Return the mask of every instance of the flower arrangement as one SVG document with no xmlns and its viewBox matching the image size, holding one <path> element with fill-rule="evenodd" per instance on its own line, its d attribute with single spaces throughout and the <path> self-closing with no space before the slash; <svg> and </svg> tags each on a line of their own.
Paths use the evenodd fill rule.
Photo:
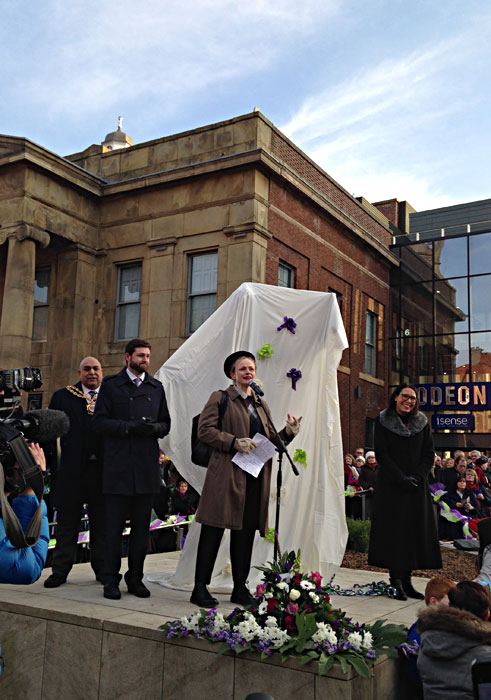
<svg viewBox="0 0 491 700">
<path fill-rule="evenodd" d="M 236 608 L 227 616 L 213 608 L 208 611 L 202 609 L 191 616 L 164 624 L 161 628 L 167 638 L 192 636 L 220 644 L 219 654 L 229 649 L 238 654 L 244 651 L 257 651 L 263 660 L 277 651 L 283 661 L 292 656 L 301 665 L 314 661 L 318 661 L 318 674 L 325 675 L 337 660 L 345 674 L 351 666 L 361 676 L 369 678 L 369 668 L 381 653 L 395 658 L 399 645 L 406 641 L 405 626 L 386 623 L 380 620 L 372 625 L 354 623 L 343 611 L 333 609 L 327 587 L 323 585 L 319 572 L 302 573 L 300 554 L 292 551 L 281 556 L 277 564 L 270 563 L 264 567 L 258 567 L 263 573 L 263 582 L 256 587 L 254 603 L 244 609 Z"/>
</svg>

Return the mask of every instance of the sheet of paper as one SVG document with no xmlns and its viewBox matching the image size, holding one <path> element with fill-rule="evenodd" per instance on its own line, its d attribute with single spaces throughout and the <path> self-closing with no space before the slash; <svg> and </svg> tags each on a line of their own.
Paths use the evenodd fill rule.
<svg viewBox="0 0 491 700">
<path fill-rule="evenodd" d="M 274 444 L 262 434 L 257 433 L 252 439 L 257 445 L 250 454 L 237 453 L 231 460 L 242 469 L 257 478 L 265 462 L 272 458 L 276 451 Z"/>
</svg>

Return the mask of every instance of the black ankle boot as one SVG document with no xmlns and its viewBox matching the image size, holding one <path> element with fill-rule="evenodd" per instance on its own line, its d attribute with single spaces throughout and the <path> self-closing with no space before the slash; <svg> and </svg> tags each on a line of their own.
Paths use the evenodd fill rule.
<svg viewBox="0 0 491 700">
<path fill-rule="evenodd" d="M 391 575 L 390 582 L 390 586 L 394 588 L 397 594 L 393 597 L 397 600 L 405 601 L 407 600 L 407 596 L 403 588 L 402 581 L 400 578 L 393 578 Z"/>
<path fill-rule="evenodd" d="M 205 584 L 200 582 L 195 582 L 194 588 L 189 601 L 195 604 L 202 608 L 211 608 L 216 607 L 220 602 L 210 594 Z"/>
<path fill-rule="evenodd" d="M 402 586 L 403 590 L 407 597 L 419 600 L 424 600 L 424 595 L 416 590 L 413 586 L 411 580 L 411 572 L 407 573 L 402 579 Z"/>
<path fill-rule="evenodd" d="M 240 584 L 235 584 L 231 596 L 230 601 L 238 605 L 245 607 L 254 603 L 254 599 L 244 582 Z"/>
</svg>

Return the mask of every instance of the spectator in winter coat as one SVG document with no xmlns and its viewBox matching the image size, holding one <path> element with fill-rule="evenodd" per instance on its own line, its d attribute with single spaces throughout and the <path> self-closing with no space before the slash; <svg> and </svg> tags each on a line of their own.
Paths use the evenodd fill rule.
<svg viewBox="0 0 491 700">
<path fill-rule="evenodd" d="M 421 643 L 417 665 L 423 684 L 425 700 L 474 700 L 471 671 L 471 662 L 477 658 L 491 661 L 491 625 L 488 621 L 491 601 L 489 588 L 472 581 L 464 581 L 448 591 L 449 606 L 429 607 L 420 612 L 418 619 L 418 629 L 421 636 Z"/>
</svg>

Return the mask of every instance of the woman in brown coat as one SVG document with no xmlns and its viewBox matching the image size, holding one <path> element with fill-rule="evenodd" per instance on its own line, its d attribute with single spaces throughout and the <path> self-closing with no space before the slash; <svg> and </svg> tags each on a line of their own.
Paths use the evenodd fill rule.
<svg viewBox="0 0 491 700">
<path fill-rule="evenodd" d="M 213 392 L 199 417 L 198 438 L 213 448 L 197 513 L 196 520 L 202 524 L 197 554 L 194 591 L 191 596 L 191 602 L 206 608 L 217 606 L 218 602 L 208 591 L 207 586 L 211 580 L 214 565 L 225 527 L 231 530 L 230 552 L 234 585 L 230 601 L 243 606 L 251 602 L 252 597 L 246 585 L 250 567 L 254 538 L 257 528 L 263 536 L 267 529 L 268 504 L 270 495 L 271 460 L 267 461 L 256 479 L 231 461 L 237 451 L 248 455 L 256 446 L 251 437 L 260 432 L 275 443 L 276 439 L 268 424 L 266 415 L 249 385 L 255 377 L 256 366 L 254 355 L 246 351 L 238 351 L 226 358 L 224 365 L 225 374 L 235 383 L 226 390 L 226 401 L 221 428 L 218 428 L 219 410 L 222 395 L 221 391 Z M 290 442 L 299 431 L 301 418 L 297 419 L 288 415 L 286 426 L 280 434 L 284 442 Z"/>
</svg>

